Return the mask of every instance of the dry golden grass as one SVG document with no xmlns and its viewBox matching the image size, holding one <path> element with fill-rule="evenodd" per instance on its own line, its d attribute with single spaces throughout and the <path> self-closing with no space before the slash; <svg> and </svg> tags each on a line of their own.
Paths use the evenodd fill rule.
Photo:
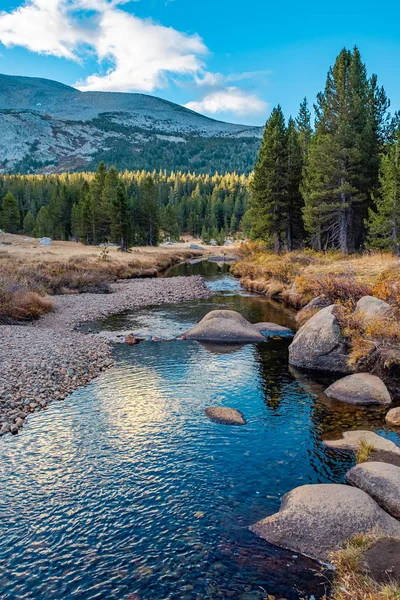
<svg viewBox="0 0 400 600">
<path fill-rule="evenodd" d="M 0 323 L 36 318 L 52 309 L 52 301 L 46 296 L 55 294 L 89 292 L 106 293 L 110 291 L 108 284 L 119 279 L 126 279 L 138 277 L 152 277 L 183 260 L 208 253 L 201 251 L 191 250 L 188 243 L 165 247 L 134 248 L 130 253 L 121 253 L 114 247 L 110 247 L 105 254 L 100 248 L 72 242 L 53 242 L 50 247 L 43 247 L 35 240 L 24 242 L 25 237 L 7 234 L 0 234 L 0 243 L 6 244 L 0 248 Z M 222 251 L 226 254 L 234 250 L 229 248 L 212 248 L 213 253 Z"/>
<path fill-rule="evenodd" d="M 362 554 L 374 544 L 380 538 L 371 536 L 359 535 L 350 540 L 343 550 L 333 553 L 331 557 L 331 561 L 336 570 L 332 591 L 330 596 L 331 600 L 400 600 L 400 586 L 394 583 L 390 585 L 381 585 L 377 583 L 366 574 L 362 567 Z"/>
<path fill-rule="evenodd" d="M 283 301 L 296 308 L 302 309 L 313 299 L 319 297 L 329 304 L 339 304 L 337 314 L 343 331 L 348 340 L 350 351 L 349 362 L 356 370 L 362 367 L 372 371 L 379 362 L 381 370 L 400 366 L 400 261 L 398 257 L 384 253 L 370 253 L 348 256 L 333 252 L 323 254 L 308 250 L 289 253 L 274 254 L 258 243 L 247 243 L 240 246 L 240 259 L 233 267 L 233 273 L 240 278 L 242 283 L 246 288 Z M 393 319 L 377 319 L 366 324 L 355 311 L 356 302 L 365 295 L 373 295 L 392 304 L 396 312 Z M 312 307 L 298 312 L 297 322 L 300 327 L 318 311 Z"/>
<path fill-rule="evenodd" d="M 365 440 L 361 439 L 357 450 L 355 454 L 355 456 L 357 464 L 362 463 L 367 461 L 373 451 L 377 450 L 376 449 L 374 445 Z"/>
</svg>

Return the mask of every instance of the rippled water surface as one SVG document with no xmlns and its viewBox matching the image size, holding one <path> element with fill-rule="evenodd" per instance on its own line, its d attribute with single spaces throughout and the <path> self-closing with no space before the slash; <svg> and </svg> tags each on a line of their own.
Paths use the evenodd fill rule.
<svg viewBox="0 0 400 600">
<path fill-rule="evenodd" d="M 224 599 L 257 600 L 272 595 L 290 600 L 323 595 L 325 579 L 315 575 L 319 568 L 314 562 L 273 547 L 252 535 L 247 526 L 279 509 L 281 495 L 301 484 L 342 481 L 353 460 L 323 448 L 321 435 L 360 425 L 373 428 L 397 442 L 396 435 L 383 429 L 382 414 L 338 406 L 321 396 L 322 384 L 287 368 L 288 339 L 240 347 L 217 348 L 184 341 L 143 342 L 133 348 L 119 343 L 114 347 L 116 366 L 66 400 L 30 418 L 21 436 L 3 438 L 0 443 L 1 484 L 0 489 L 0 599 L 53 599 L 183 600 Z M 293 324 L 291 313 L 261 297 L 239 293 L 237 282 L 229 277 L 226 266 L 209 263 L 189 268 L 206 274 L 210 287 L 219 293 L 211 299 L 171 306 L 156 307 L 107 318 L 100 326 L 108 331 L 129 330 L 168 339 L 182 333 L 214 307 L 238 310 L 251 321 L 275 321 L 289 326 Z M 207 421 L 204 408 L 215 403 L 241 409 L 249 423 L 244 427 L 230 428 Z"/>
</svg>

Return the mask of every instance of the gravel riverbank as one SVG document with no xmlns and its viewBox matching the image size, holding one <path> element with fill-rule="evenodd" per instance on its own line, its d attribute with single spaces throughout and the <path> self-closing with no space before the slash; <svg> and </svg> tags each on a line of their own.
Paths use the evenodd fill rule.
<svg viewBox="0 0 400 600">
<path fill-rule="evenodd" d="M 100 319 L 108 315 L 139 307 L 168 303 L 175 303 L 211 296 L 201 276 L 130 280 L 111 285 L 113 293 L 105 295 L 91 294 L 54 296 L 55 310 L 33 324 L 25 326 L 0 326 L 0 436 L 10 432 L 17 433 L 22 428 L 25 419 L 29 414 L 45 408 L 53 401 L 63 399 L 81 385 L 85 385 L 107 368 L 113 364 L 110 343 L 94 335 L 80 333 L 74 330 L 79 324 Z"/>
</svg>

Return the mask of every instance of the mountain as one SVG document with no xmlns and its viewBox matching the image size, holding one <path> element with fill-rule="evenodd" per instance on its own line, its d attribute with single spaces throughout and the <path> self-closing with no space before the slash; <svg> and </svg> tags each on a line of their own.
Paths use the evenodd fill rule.
<svg viewBox="0 0 400 600">
<path fill-rule="evenodd" d="M 52 80 L 26 77 L 0 75 L 0 172 L 45 173 L 92 169 L 102 160 L 121 169 L 165 169 L 204 172 L 227 171 L 248 172 L 252 169 L 259 146 L 263 128 L 222 122 L 204 116 L 171 102 L 148 95 L 132 93 L 84 92 Z"/>
</svg>

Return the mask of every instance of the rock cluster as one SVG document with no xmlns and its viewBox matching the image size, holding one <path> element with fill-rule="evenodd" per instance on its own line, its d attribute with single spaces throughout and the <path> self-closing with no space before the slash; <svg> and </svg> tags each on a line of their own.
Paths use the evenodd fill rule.
<svg viewBox="0 0 400 600">
<path fill-rule="evenodd" d="M 368 534 L 378 530 L 389 536 L 400 537 L 400 523 L 381 509 L 373 499 L 362 490 L 343 485 L 331 484 L 319 484 L 315 485 L 307 485 L 296 488 L 283 497 L 280 512 L 258 522 L 249 529 L 272 544 L 306 555 L 319 561 L 328 562 L 330 553 L 343 547 L 346 541 L 357 534 Z"/>
</svg>

